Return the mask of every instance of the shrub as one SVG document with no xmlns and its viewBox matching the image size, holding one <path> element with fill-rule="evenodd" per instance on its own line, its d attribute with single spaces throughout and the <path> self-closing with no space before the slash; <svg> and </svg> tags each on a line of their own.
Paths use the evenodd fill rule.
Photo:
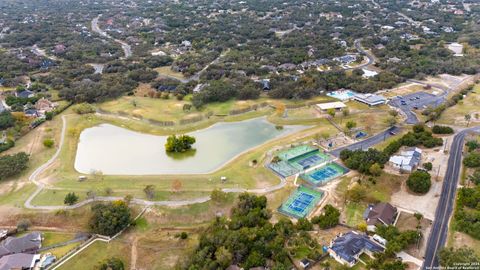
<svg viewBox="0 0 480 270">
<path fill-rule="evenodd" d="M 26 219 L 22 219 L 18 221 L 17 226 L 17 231 L 21 232 L 25 231 L 29 230 L 28 229 L 31 225 L 31 224 L 30 220 Z"/>
<path fill-rule="evenodd" d="M 431 171 L 433 168 L 433 164 L 430 162 L 426 162 L 428 163 L 424 163 L 423 166 L 427 171 Z"/>
<path fill-rule="evenodd" d="M 473 168 L 480 167 L 480 153 L 472 152 L 471 152 L 464 158 L 463 162 L 466 167 Z"/>
<path fill-rule="evenodd" d="M 52 148 L 54 145 L 54 141 L 51 139 L 46 139 L 43 141 L 43 145 L 48 148 Z"/>
<path fill-rule="evenodd" d="M 416 193 L 424 194 L 428 192 L 431 186 L 431 177 L 429 173 L 428 172 L 420 171 L 416 171 L 411 174 L 407 180 L 407 185 L 411 191 L 415 192 Z"/>
<path fill-rule="evenodd" d="M 327 204 L 324 209 L 324 213 L 320 215 L 315 217 L 312 219 L 312 223 L 317 224 L 318 224 L 321 229 L 325 229 L 335 227 L 339 222 L 340 213 L 338 209 L 329 204 Z"/>
<path fill-rule="evenodd" d="M 77 201 L 78 203 L 79 198 L 74 192 L 70 192 L 72 193 L 68 193 L 65 197 L 64 200 L 64 204 L 69 205 L 74 205 Z"/>
<path fill-rule="evenodd" d="M 72 109 L 73 109 L 74 112 L 78 114 L 84 114 L 95 113 L 96 111 L 96 110 L 95 106 L 88 103 L 79 103 L 81 104 L 74 105 Z"/>
<path fill-rule="evenodd" d="M 454 130 L 450 127 L 446 126 L 442 126 L 437 125 L 433 126 L 432 131 L 435 134 L 453 134 L 454 132 Z"/>
<path fill-rule="evenodd" d="M 9 139 L 8 138 L 5 142 L 0 144 L 0 153 L 5 151 L 11 148 L 15 145 L 15 142 L 13 140 Z"/>
</svg>

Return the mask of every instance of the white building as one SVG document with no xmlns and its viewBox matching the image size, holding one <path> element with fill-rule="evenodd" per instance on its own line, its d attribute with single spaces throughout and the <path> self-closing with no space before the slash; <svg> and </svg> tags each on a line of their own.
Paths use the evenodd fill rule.
<svg viewBox="0 0 480 270">
<path fill-rule="evenodd" d="M 420 163 L 421 160 L 422 150 L 418 148 L 414 148 L 414 149 L 406 151 L 402 151 L 399 155 L 395 155 L 389 158 L 389 164 L 400 171 L 412 172 L 415 168 L 417 168 Z"/>
</svg>

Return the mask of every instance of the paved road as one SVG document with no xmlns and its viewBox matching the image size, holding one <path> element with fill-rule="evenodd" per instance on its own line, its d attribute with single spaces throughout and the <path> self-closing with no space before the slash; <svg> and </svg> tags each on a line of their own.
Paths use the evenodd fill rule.
<svg viewBox="0 0 480 270">
<path fill-rule="evenodd" d="M 393 136 L 390 132 L 395 132 L 393 133 L 398 134 L 402 129 L 402 128 L 395 126 L 394 126 L 380 133 L 370 137 L 366 139 L 353 144 L 335 149 L 329 153 L 337 157 L 339 156 L 341 151 L 347 149 L 352 150 L 363 149 L 367 149 L 375 145 L 380 143 L 386 139 Z"/>
<path fill-rule="evenodd" d="M 365 68 L 375 63 L 375 59 L 374 56 L 364 49 L 361 44 L 361 39 L 358 39 L 354 41 L 354 45 L 356 49 L 360 54 L 365 55 L 368 59 L 367 63 L 361 64 L 357 66 L 353 67 L 346 68 L 345 70 L 348 70 Z"/>
<path fill-rule="evenodd" d="M 459 175 L 461 170 L 462 154 L 464 144 L 464 140 L 467 133 L 471 131 L 480 131 L 480 127 L 474 127 L 461 131 L 454 136 L 451 146 L 447 169 L 443 184 L 439 202 L 436 210 L 435 217 L 430 235 L 428 240 L 427 245 L 424 263 L 422 269 L 438 269 L 439 264 L 438 257 L 438 253 L 445 244 L 448 233 L 449 220 L 453 211 Z"/>
<path fill-rule="evenodd" d="M 102 36 L 106 38 L 112 39 L 116 42 L 119 43 L 124 51 L 124 58 L 128 58 L 128 57 L 132 56 L 131 46 L 127 43 L 121 40 L 117 39 L 114 38 L 105 32 L 106 31 L 101 30 L 99 26 L 98 25 L 99 18 L 101 17 L 101 14 L 99 15 L 91 21 L 91 25 L 92 31 L 97 33 Z"/>
</svg>

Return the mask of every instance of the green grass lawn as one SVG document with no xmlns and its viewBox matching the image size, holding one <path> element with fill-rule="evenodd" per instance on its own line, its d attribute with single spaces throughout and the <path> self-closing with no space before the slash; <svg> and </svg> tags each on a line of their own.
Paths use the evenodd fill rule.
<svg viewBox="0 0 480 270">
<path fill-rule="evenodd" d="M 97 266 L 104 260 L 109 258 L 114 257 L 121 259 L 124 263 L 126 269 L 129 269 L 130 253 L 129 245 L 119 241 L 120 240 L 116 240 L 109 243 L 101 242 L 97 241 L 60 267 L 59 269 L 70 270 L 76 270 L 93 269 Z"/>
<path fill-rule="evenodd" d="M 43 239 L 42 244 L 42 246 L 46 247 L 71 240 L 75 238 L 75 236 L 73 233 L 53 232 L 43 232 L 42 235 Z"/>
<path fill-rule="evenodd" d="M 63 246 L 48 250 L 42 253 L 43 254 L 50 253 L 56 257 L 58 261 L 58 259 L 64 256 L 69 252 L 81 244 L 80 242 L 75 242 L 77 243 L 73 243 Z"/>
<path fill-rule="evenodd" d="M 176 72 L 171 69 L 171 66 L 165 66 L 153 69 L 159 73 L 159 75 L 165 74 L 164 75 L 168 76 L 182 80 L 187 78 L 180 72 Z"/>
<path fill-rule="evenodd" d="M 359 203 L 350 202 L 345 206 L 346 216 L 346 224 L 350 226 L 355 227 L 360 223 L 363 221 L 363 213 L 366 209 L 366 205 Z"/>
<path fill-rule="evenodd" d="M 478 121 L 480 120 L 476 118 L 480 112 L 480 84 L 476 84 L 472 92 L 468 93 L 466 97 L 455 105 L 446 109 L 442 114 L 440 119 L 437 121 L 438 123 L 456 125 L 461 126 L 467 124 L 464 118 L 466 114 L 470 114 L 472 118 L 471 122 Z"/>
</svg>

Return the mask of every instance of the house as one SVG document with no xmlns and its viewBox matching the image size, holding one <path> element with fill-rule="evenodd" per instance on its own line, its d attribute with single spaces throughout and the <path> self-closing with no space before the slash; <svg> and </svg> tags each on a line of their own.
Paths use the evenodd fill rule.
<svg viewBox="0 0 480 270">
<path fill-rule="evenodd" d="M 243 268 L 238 267 L 240 266 L 234 265 L 231 265 L 225 269 L 228 270 L 243 270 Z"/>
<path fill-rule="evenodd" d="M 390 156 L 389 163 L 390 165 L 397 169 L 401 172 L 405 171 L 407 172 L 411 172 L 416 168 L 417 168 L 421 160 L 422 150 L 418 148 L 414 148 L 406 151 L 402 151 L 399 155 L 395 155 L 391 157 Z"/>
<path fill-rule="evenodd" d="M 330 109 L 334 109 L 338 111 L 346 107 L 346 106 L 343 102 L 337 101 L 336 102 L 322 103 L 316 104 L 316 107 L 322 111 L 323 112 L 325 112 Z"/>
<path fill-rule="evenodd" d="M 345 55 L 340 57 L 337 57 L 332 60 L 337 61 L 343 64 L 349 64 L 355 61 L 356 61 L 357 58 L 356 55 L 350 54 L 349 55 Z"/>
<path fill-rule="evenodd" d="M 35 265 L 40 259 L 41 254 L 33 254 L 17 253 L 19 254 L 14 254 L 1 257 L 0 260 L 0 270 L 4 270 L 19 269 L 23 270 L 28 269 L 33 269 Z"/>
<path fill-rule="evenodd" d="M 300 266 L 304 269 L 308 269 L 306 268 L 310 267 L 311 264 L 309 260 L 305 258 L 300 261 Z"/>
<path fill-rule="evenodd" d="M 34 106 L 35 109 L 41 114 L 45 114 L 46 112 L 50 112 L 54 110 L 56 106 L 56 104 L 43 97 L 37 101 Z"/>
<path fill-rule="evenodd" d="M 262 88 L 263 91 L 267 91 L 271 90 L 271 86 L 270 81 L 269 79 L 264 79 L 260 81 Z"/>
<path fill-rule="evenodd" d="M 372 94 L 357 94 L 352 98 L 355 100 L 362 103 L 366 104 L 370 106 L 375 106 L 379 105 L 384 104 L 387 102 L 387 99 L 384 97 L 380 95 Z"/>
<path fill-rule="evenodd" d="M 40 114 L 37 110 L 33 108 L 28 108 L 30 109 L 25 109 L 24 112 L 25 116 L 30 117 L 36 117 L 40 116 Z"/>
<path fill-rule="evenodd" d="M 286 71 L 295 70 L 297 67 L 298 66 L 292 63 L 285 63 L 280 65 L 279 64 L 278 69 L 281 70 Z"/>
<path fill-rule="evenodd" d="M 397 208 L 388 203 L 381 202 L 375 205 L 369 205 L 365 211 L 363 217 L 367 224 L 367 230 L 373 232 L 375 231 L 378 225 L 391 225 L 394 223 L 398 213 Z"/>
<path fill-rule="evenodd" d="M 4 112 L 5 110 L 6 112 L 6 109 L 4 105 L 3 106 L 3 102 L 4 101 L 0 100 L 0 113 Z"/>
<path fill-rule="evenodd" d="M 334 239 L 328 249 L 328 252 L 330 256 L 340 263 L 347 266 L 352 267 L 358 262 L 359 257 L 363 254 L 373 257 L 374 253 L 384 252 L 385 247 L 371 239 L 367 235 L 358 233 L 359 232 L 351 231 L 340 235 Z"/>
<path fill-rule="evenodd" d="M 7 255 L 18 253 L 34 252 L 41 248 L 41 243 L 42 241 L 40 232 L 33 232 L 25 235 L 21 237 L 9 237 L 5 240 L 0 243 L 0 257 Z"/>
<path fill-rule="evenodd" d="M 25 98 L 30 98 L 35 96 L 34 92 L 33 92 L 29 90 L 22 90 L 24 91 L 17 92 L 15 93 L 16 97 Z"/>
</svg>

